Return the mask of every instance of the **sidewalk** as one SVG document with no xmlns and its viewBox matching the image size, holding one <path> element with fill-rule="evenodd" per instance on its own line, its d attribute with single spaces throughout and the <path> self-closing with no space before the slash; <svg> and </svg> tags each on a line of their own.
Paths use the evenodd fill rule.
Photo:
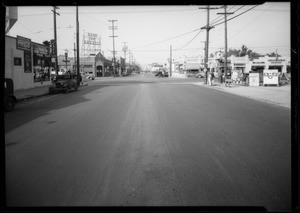
<svg viewBox="0 0 300 213">
<path fill-rule="evenodd" d="M 18 101 L 24 100 L 28 99 L 42 96 L 46 95 L 50 94 L 49 93 L 48 89 L 50 85 L 44 85 L 46 86 L 34 87 L 36 88 L 22 89 L 16 90 L 15 89 L 14 94 Z M 80 85 L 80 87 L 88 85 L 88 83 L 86 82 L 82 82 L 84 83 Z"/>
<path fill-rule="evenodd" d="M 200 82 L 198 83 L 192 83 L 194 84 L 202 86 L 209 88 L 215 89 L 229 93 L 258 100 L 270 103 L 281 106 L 286 107 L 290 109 L 291 107 L 291 88 L 290 84 L 283 85 L 278 87 L 276 86 L 262 86 L 254 87 L 238 85 L 232 85 L 232 87 L 225 87 L 225 84 L 215 83 L 214 87 L 209 85 L 202 83 L 204 82 Z"/>
</svg>

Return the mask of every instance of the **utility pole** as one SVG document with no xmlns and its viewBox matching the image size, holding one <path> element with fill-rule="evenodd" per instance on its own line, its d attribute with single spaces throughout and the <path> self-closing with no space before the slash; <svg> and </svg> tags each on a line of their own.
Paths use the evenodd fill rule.
<svg viewBox="0 0 300 213">
<path fill-rule="evenodd" d="M 127 42 L 123 42 L 124 45 L 123 46 L 124 57 L 125 71 L 126 73 L 126 54 L 128 47 L 127 46 Z"/>
<path fill-rule="evenodd" d="M 215 9 L 219 9 L 219 7 L 217 7 L 211 8 L 210 5 L 208 5 L 204 8 L 199 7 L 199 9 L 206 9 L 207 11 L 207 24 L 206 26 L 201 28 L 202 29 L 206 29 L 206 37 L 205 54 L 205 68 L 208 69 L 208 60 L 209 44 L 209 30 L 215 27 L 211 26 L 209 26 L 209 16 L 210 10 Z"/>
<path fill-rule="evenodd" d="M 205 64 L 206 58 L 205 59 L 206 53 L 206 41 L 202 41 L 200 42 L 204 43 L 204 49 L 203 47 L 204 53 L 204 57 L 203 55 L 204 60 L 203 63 L 205 68 L 206 68 Z"/>
<path fill-rule="evenodd" d="M 224 13 L 216 13 L 219 14 L 224 14 L 225 22 L 225 48 L 224 53 L 225 61 L 224 66 L 225 72 L 225 76 L 227 76 L 227 15 L 232 14 L 234 13 L 227 13 L 227 7 L 225 4 L 224 9 Z"/>
<path fill-rule="evenodd" d="M 113 52 L 112 50 L 113 54 L 113 68 L 114 78 L 115 76 L 115 62 L 116 64 L 115 55 L 115 51 L 116 53 L 115 48 L 115 42 L 114 38 L 119 36 L 115 36 L 114 33 L 114 30 L 117 29 L 117 26 L 114 26 L 114 22 L 118 21 L 116 20 L 109 20 L 109 22 L 112 22 L 112 26 L 108 26 L 110 27 L 108 28 L 112 30 L 112 34 L 113 34 L 112 36 L 108 36 L 113 38 Z"/>
<path fill-rule="evenodd" d="M 68 59 L 68 52 L 67 51 L 69 50 L 64 50 L 66 51 L 65 54 L 65 60 L 62 61 L 66 63 L 66 72 L 67 70 L 67 63 L 71 61 L 69 60 Z"/>
<path fill-rule="evenodd" d="M 130 75 L 132 71 L 132 53 L 133 52 L 129 51 L 129 65 Z"/>
<path fill-rule="evenodd" d="M 172 75 L 172 45 L 170 45 L 170 78 Z"/>
<path fill-rule="evenodd" d="M 73 48 L 74 54 L 74 62 L 73 71 L 75 74 L 76 70 L 76 54 L 75 41 L 74 43 L 74 50 Z"/>
<path fill-rule="evenodd" d="M 57 50 L 57 39 L 56 24 L 56 15 L 59 15 L 60 17 L 60 14 L 56 12 L 57 11 L 55 10 L 60 8 L 56 6 L 53 6 L 53 10 L 51 11 L 53 11 L 54 21 L 54 38 L 55 42 L 54 47 L 55 51 L 54 49 L 55 59 L 55 65 L 56 75 L 58 75 L 58 63 L 57 59 L 58 61 L 57 55 L 58 51 Z"/>
<path fill-rule="evenodd" d="M 77 58 L 76 62 L 77 66 L 77 84 L 79 87 L 80 83 L 80 68 L 79 61 L 80 63 L 79 52 L 79 25 L 78 10 L 78 4 L 76 7 L 76 35 L 77 51 Z"/>
</svg>

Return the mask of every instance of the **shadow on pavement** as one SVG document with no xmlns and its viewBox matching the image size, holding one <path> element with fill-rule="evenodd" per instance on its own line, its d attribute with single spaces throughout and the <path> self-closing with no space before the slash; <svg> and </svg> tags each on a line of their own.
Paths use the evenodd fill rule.
<svg viewBox="0 0 300 213">
<path fill-rule="evenodd" d="M 42 97 L 32 99 L 23 101 L 18 104 L 13 112 L 8 112 L 4 114 L 4 124 L 5 134 L 25 124 L 42 116 L 44 116 L 50 113 L 50 111 L 57 110 L 84 102 L 90 101 L 91 100 L 84 97 L 84 96 L 94 91 L 110 86 L 119 86 L 114 84 L 108 85 L 93 85 L 85 87 L 81 87 L 78 91 L 71 91 L 67 94 L 62 93 L 58 93 L 53 95 L 46 95 Z"/>
</svg>

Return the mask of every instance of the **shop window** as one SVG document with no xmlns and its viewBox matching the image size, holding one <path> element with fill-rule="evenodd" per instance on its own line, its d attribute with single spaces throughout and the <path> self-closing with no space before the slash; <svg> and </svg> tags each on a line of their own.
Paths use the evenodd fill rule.
<svg viewBox="0 0 300 213">
<path fill-rule="evenodd" d="M 14 57 L 14 66 L 22 66 L 22 59 L 18 57 Z"/>
<path fill-rule="evenodd" d="M 282 66 L 269 66 L 269 69 L 277 69 L 279 73 L 280 72 L 282 71 Z"/>
</svg>

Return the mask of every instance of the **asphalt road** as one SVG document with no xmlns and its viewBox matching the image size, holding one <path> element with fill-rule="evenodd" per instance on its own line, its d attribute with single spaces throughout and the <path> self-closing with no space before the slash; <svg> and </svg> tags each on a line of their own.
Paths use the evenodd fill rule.
<svg viewBox="0 0 300 213">
<path fill-rule="evenodd" d="M 41 97 L 20 103 L 14 112 L 5 114 L 6 200 L 8 206 L 263 206 L 270 211 L 285 211 L 291 209 L 291 121 L 289 109 L 207 88 L 183 83 L 191 80 L 158 79 L 139 75 L 133 77 L 112 79 L 110 82 L 96 81 L 76 92 Z"/>
</svg>

